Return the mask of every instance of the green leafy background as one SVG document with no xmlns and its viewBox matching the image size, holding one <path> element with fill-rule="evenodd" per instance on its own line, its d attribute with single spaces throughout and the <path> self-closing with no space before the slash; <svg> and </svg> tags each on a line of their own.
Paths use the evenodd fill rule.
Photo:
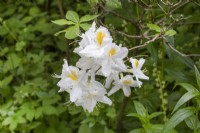
<svg viewBox="0 0 200 133">
<path fill-rule="evenodd" d="M 155 23 L 166 16 L 154 0 L 146 0 L 137 2 L 125 0 L 120 1 L 116 0 L 104 0 L 100 1 L 96 0 L 24 0 L 1 0 L 0 3 L 0 133 L 116 133 L 163 133 L 161 132 L 174 133 L 179 132 L 181 133 L 200 132 L 199 116 L 200 104 L 200 75 L 198 70 L 200 70 L 200 58 L 195 56 L 189 57 L 180 55 L 169 47 L 168 42 L 176 49 L 185 54 L 200 54 L 200 9 L 197 1 L 191 2 L 173 12 L 173 17 L 181 19 L 169 29 L 165 30 L 163 25 Z M 68 63 L 74 66 L 79 57 L 71 51 L 78 46 L 79 36 L 91 26 L 93 20 L 96 20 L 98 26 L 102 24 L 108 28 L 116 43 L 120 43 L 129 48 L 142 44 L 149 39 L 144 38 L 138 39 L 127 35 L 139 35 L 149 30 L 149 35 L 153 36 L 161 33 L 166 36 L 167 42 L 160 39 L 150 43 L 145 47 L 140 48 L 129 51 L 129 57 L 140 56 L 146 59 L 144 67 L 150 80 L 144 82 L 142 88 L 132 89 L 132 95 L 128 98 L 124 98 L 122 91 L 120 91 L 111 96 L 113 103 L 112 107 L 100 103 L 91 114 L 84 112 L 81 107 L 77 107 L 72 103 L 69 102 L 69 95 L 66 93 L 58 93 L 58 88 L 57 83 L 59 79 L 53 77 L 54 74 L 60 74 L 64 57 L 70 62 Z M 154 7 L 143 14 L 145 2 Z M 138 29 L 133 20 L 139 20 L 143 13 L 140 24 L 143 29 Z M 168 18 L 165 23 L 167 25 L 173 24 L 175 20 Z M 168 11 L 169 7 L 160 3 L 164 10 Z M 179 18 L 181 14 L 188 18 L 184 19 Z M 179 1 L 175 0 L 174 3 Z"/>
</svg>

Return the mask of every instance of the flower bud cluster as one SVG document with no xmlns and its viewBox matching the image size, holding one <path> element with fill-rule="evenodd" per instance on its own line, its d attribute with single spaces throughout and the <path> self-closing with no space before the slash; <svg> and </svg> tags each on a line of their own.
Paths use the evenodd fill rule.
<svg viewBox="0 0 200 133">
<path fill-rule="evenodd" d="M 160 70 L 157 69 L 156 64 L 153 64 L 154 67 L 153 72 L 153 77 L 155 77 L 156 85 L 157 89 L 158 87 L 159 98 L 161 99 L 161 103 L 160 107 L 162 108 L 164 115 L 164 116 L 163 120 L 166 121 L 167 121 L 167 115 L 166 117 L 167 108 L 167 106 L 166 108 L 168 102 L 167 97 L 168 96 L 167 92 L 164 92 L 165 86 L 166 86 L 166 82 L 161 78 L 161 74 L 162 75 Z"/>
<path fill-rule="evenodd" d="M 76 64 L 76 66 L 69 66 L 67 60 L 64 60 L 64 63 L 61 76 L 58 76 L 62 79 L 57 84 L 60 88 L 59 92 L 65 91 L 70 94 L 70 101 L 75 103 L 76 106 L 81 106 L 89 112 L 92 112 L 98 102 L 104 103 L 110 105 L 112 104 L 112 101 L 107 97 L 113 94 L 120 89 L 122 89 L 125 96 L 129 97 L 131 93 L 131 87 L 141 87 L 142 83 L 140 79 L 148 80 L 149 78 L 145 75 L 141 69 L 145 61 L 144 59 L 138 60 L 130 57 L 130 61 L 132 65 L 131 69 L 127 69 L 124 60 L 128 54 L 128 49 L 114 43 L 112 38 L 107 28 L 100 26 L 98 29 L 94 21 L 90 29 L 81 35 L 81 40 L 78 47 L 74 49 L 74 52 L 78 54 L 80 58 Z M 95 80 L 96 75 L 103 77 L 105 77 L 105 86 L 100 82 Z M 112 88 L 107 93 L 107 88 Z M 129 73 L 124 76 L 123 75 L 124 72 Z"/>
</svg>

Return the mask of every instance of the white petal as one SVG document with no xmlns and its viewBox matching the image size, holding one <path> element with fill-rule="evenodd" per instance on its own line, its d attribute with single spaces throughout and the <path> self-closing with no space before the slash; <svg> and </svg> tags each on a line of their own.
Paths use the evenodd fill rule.
<svg viewBox="0 0 200 133">
<path fill-rule="evenodd" d="M 141 70 L 135 70 L 137 71 L 133 71 L 134 76 L 140 79 L 141 79 L 150 80 L 148 79 L 150 78 L 145 75 L 144 74 Z"/>
<path fill-rule="evenodd" d="M 141 88 L 141 85 L 139 80 L 137 76 L 136 75 L 136 80 L 139 88 Z"/>
<path fill-rule="evenodd" d="M 107 76 L 106 77 L 110 75 L 111 71 L 111 64 L 109 59 L 105 59 L 102 63 L 102 73 L 105 75 L 103 76 Z"/>
<path fill-rule="evenodd" d="M 141 69 L 145 61 L 146 60 L 142 58 L 139 60 L 139 64 L 138 69 Z"/>
<path fill-rule="evenodd" d="M 74 82 L 68 78 L 64 78 L 60 80 L 57 84 L 59 87 L 64 88 L 69 88 L 73 86 L 74 84 Z"/>
<path fill-rule="evenodd" d="M 126 56 L 127 58 L 128 53 L 128 49 L 126 47 L 122 47 L 122 49 L 121 47 L 117 55 L 116 56 L 117 58 L 124 59 Z"/>
<path fill-rule="evenodd" d="M 115 62 L 114 66 L 113 64 L 113 69 L 119 72 L 123 72 L 126 71 L 126 65 L 125 65 L 123 60 L 121 59 L 116 59 L 114 60 Z"/>
<path fill-rule="evenodd" d="M 87 57 L 93 57 L 97 58 L 102 56 L 103 55 L 103 51 L 96 45 L 92 45 L 94 44 L 90 45 L 89 45 L 85 47 L 86 48 L 82 50 L 79 52 Z"/>
<path fill-rule="evenodd" d="M 117 91 L 122 87 L 118 85 L 116 85 L 108 92 L 108 96 L 110 96 L 111 95 Z"/>
<path fill-rule="evenodd" d="M 108 97 L 104 96 L 103 97 L 99 97 L 97 100 L 97 101 L 110 105 L 112 105 L 112 102 Z"/>
<path fill-rule="evenodd" d="M 112 76 L 108 76 L 106 79 L 105 87 L 108 88 L 109 88 L 113 80 L 114 80 Z"/>
<path fill-rule="evenodd" d="M 133 69 L 137 69 L 136 62 L 139 60 L 131 58 L 130 57 L 130 61 L 132 65 Z"/>
<path fill-rule="evenodd" d="M 93 32 L 95 32 L 96 28 L 96 24 L 94 20 L 92 24 L 92 26 L 88 29 L 91 30 Z"/>
<path fill-rule="evenodd" d="M 104 86 L 99 82 L 97 81 L 92 81 L 92 88 L 100 90 L 104 90 L 102 92 L 106 91 L 105 90 Z M 104 95 L 103 93 L 102 95 Z"/>
<path fill-rule="evenodd" d="M 85 105 L 86 108 L 89 113 L 93 112 L 95 105 L 96 107 L 96 103 L 97 103 L 95 99 L 91 98 L 89 99 L 87 99 Z"/>
<path fill-rule="evenodd" d="M 82 93 L 82 89 L 78 86 L 74 86 L 76 87 L 73 87 L 71 92 L 70 93 L 70 101 L 75 102 L 80 96 L 81 98 Z"/>
<path fill-rule="evenodd" d="M 130 86 L 135 87 L 141 87 L 142 83 L 142 82 L 138 80 L 139 81 L 134 81 L 132 85 Z"/>
<path fill-rule="evenodd" d="M 123 91 L 125 96 L 128 97 L 130 96 L 131 92 L 131 90 L 129 86 L 125 86 L 125 84 L 122 88 Z"/>
<path fill-rule="evenodd" d="M 87 57 L 83 57 L 81 58 L 80 58 L 78 62 L 77 61 L 76 66 L 82 69 L 90 69 L 91 68 L 94 61 L 92 58 Z"/>
</svg>

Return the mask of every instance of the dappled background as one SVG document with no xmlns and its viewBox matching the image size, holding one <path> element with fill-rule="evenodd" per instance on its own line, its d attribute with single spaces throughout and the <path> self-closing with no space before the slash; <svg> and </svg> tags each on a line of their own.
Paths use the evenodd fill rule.
<svg viewBox="0 0 200 133">
<path fill-rule="evenodd" d="M 178 83 L 189 83 L 197 88 L 194 65 L 200 69 L 200 6 L 197 0 L 187 0 L 183 1 L 173 0 L 173 3 L 166 0 L 164 2 L 151 0 L 136 1 L 132 0 L 63 0 L 1 0 L 0 3 L 0 133 L 87 133 L 127 133 L 134 129 L 145 127 L 138 118 L 130 117 L 126 115 L 135 112 L 133 100 L 140 101 L 150 114 L 154 112 L 162 112 L 164 113 L 151 120 L 152 124 L 164 124 L 172 116 L 171 112 L 179 99 L 187 91 L 179 86 L 173 87 Z M 129 98 L 125 98 L 121 91 L 111 96 L 113 102 L 112 106 L 99 104 L 91 114 L 69 102 L 69 95 L 66 93 L 58 93 L 59 88 L 57 85 L 58 79 L 54 77 L 54 73 L 60 75 L 64 58 L 68 60 L 69 64 L 75 65 L 79 57 L 77 54 L 73 53 L 74 48 L 78 46 L 79 35 L 87 30 L 93 20 L 88 22 L 85 26 L 79 28 L 78 33 L 61 33 L 56 36 L 54 34 L 69 27 L 71 25 L 57 25 L 51 22 L 54 20 L 65 19 L 66 12 L 72 10 L 78 13 L 79 17 L 89 14 L 99 16 L 95 19 L 98 26 L 105 26 L 110 32 L 116 43 L 117 43 L 132 49 L 129 52 L 129 57 L 145 58 L 146 60 L 144 67 L 145 74 L 149 76 L 150 80 L 144 82 L 142 88 L 132 89 L 133 91 Z M 172 132 L 193 132 L 194 129 L 186 123 L 182 122 Z M 183 106 L 192 106 L 196 107 L 196 102 L 192 100 Z M 161 130 L 163 126 L 158 126 L 159 128 L 154 130 Z M 103 79 L 97 79 L 103 83 Z M 73 37 L 65 36 L 67 34 Z M 198 119 L 198 112 L 196 114 Z"/>
</svg>

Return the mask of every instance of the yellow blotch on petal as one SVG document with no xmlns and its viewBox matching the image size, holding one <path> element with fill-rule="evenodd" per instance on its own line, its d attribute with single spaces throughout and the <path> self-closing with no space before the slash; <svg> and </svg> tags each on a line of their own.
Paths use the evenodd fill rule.
<svg viewBox="0 0 200 133">
<path fill-rule="evenodd" d="M 111 48 L 108 53 L 109 56 L 114 56 L 117 52 L 115 48 Z"/>
<path fill-rule="evenodd" d="M 106 34 L 101 31 L 97 33 L 96 38 L 99 46 L 101 47 L 102 45 L 103 40 L 105 36 L 105 35 Z"/>
<path fill-rule="evenodd" d="M 125 85 L 131 85 L 133 83 L 132 80 L 124 80 L 121 82 Z"/>
<path fill-rule="evenodd" d="M 136 59 L 135 63 L 136 69 L 139 65 L 139 61 L 137 60 Z"/>
<path fill-rule="evenodd" d="M 72 72 L 68 74 L 68 77 L 75 81 L 79 80 L 78 79 L 77 75 L 75 71 L 70 71 Z"/>
</svg>

